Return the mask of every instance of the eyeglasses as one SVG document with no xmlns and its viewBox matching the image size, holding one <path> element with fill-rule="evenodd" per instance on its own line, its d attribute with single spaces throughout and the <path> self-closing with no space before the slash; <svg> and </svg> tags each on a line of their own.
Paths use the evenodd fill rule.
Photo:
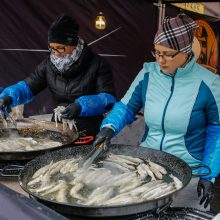
<svg viewBox="0 0 220 220">
<path fill-rule="evenodd" d="M 166 60 L 172 60 L 176 55 L 180 53 L 179 51 L 174 54 L 161 54 L 157 51 L 153 50 L 154 51 L 151 51 L 153 57 L 155 57 L 157 59 L 161 58 L 160 57 Z"/>
<path fill-rule="evenodd" d="M 66 47 L 55 48 L 48 46 L 49 51 L 55 53 L 53 52 L 64 53 L 66 51 Z"/>
</svg>

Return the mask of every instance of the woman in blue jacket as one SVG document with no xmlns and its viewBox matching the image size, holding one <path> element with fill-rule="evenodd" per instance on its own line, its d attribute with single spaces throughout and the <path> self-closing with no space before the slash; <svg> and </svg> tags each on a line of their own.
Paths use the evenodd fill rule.
<svg viewBox="0 0 220 220">
<path fill-rule="evenodd" d="M 197 23 L 184 14 L 179 14 L 177 17 L 164 19 L 155 36 L 154 43 L 154 50 L 152 53 L 157 62 L 144 63 L 143 67 L 120 102 L 116 103 L 113 109 L 106 119 L 103 120 L 101 130 L 94 143 L 95 145 L 104 141 L 108 145 L 112 137 L 120 132 L 125 125 L 133 122 L 136 114 L 143 108 L 146 127 L 144 135 L 141 144 L 142 147 L 148 147 L 170 153 L 184 160 L 191 166 L 203 163 L 209 166 L 212 172 L 209 176 L 200 178 L 197 189 L 199 197 L 202 194 L 201 202 L 206 208 L 213 198 L 213 182 L 215 177 L 219 174 L 220 168 L 219 156 L 220 152 L 220 77 L 212 73 L 195 62 L 195 56 L 192 51 L 193 35 L 193 30 L 198 27 Z M 205 172 L 202 169 L 198 172 Z"/>
</svg>

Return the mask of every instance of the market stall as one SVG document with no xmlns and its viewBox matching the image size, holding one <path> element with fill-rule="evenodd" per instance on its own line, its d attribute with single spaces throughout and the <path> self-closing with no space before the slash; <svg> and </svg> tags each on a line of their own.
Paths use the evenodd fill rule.
<svg viewBox="0 0 220 220">
<path fill-rule="evenodd" d="M 150 52 L 153 37 L 157 26 L 166 15 L 179 13 L 180 9 L 189 14 L 199 23 L 200 27 L 196 34 L 201 51 L 197 61 L 219 75 L 219 50 L 218 46 L 219 34 L 219 10 L 211 10 L 217 6 L 206 4 L 181 5 L 181 1 L 161 1 L 142 1 L 139 5 L 133 1 L 119 1 L 116 5 L 109 0 L 105 6 L 101 4 L 88 2 L 88 8 L 78 0 L 75 9 L 71 8 L 73 3 L 66 1 L 66 5 L 61 5 L 56 2 L 52 5 L 36 3 L 32 10 L 35 16 L 29 14 L 30 12 L 24 3 L 18 6 L 19 10 L 28 13 L 34 25 L 30 26 L 29 22 L 25 24 L 27 32 L 15 40 L 7 28 L 4 37 L 5 44 L 0 45 L 0 55 L 2 62 L 1 76 L 3 76 L 2 84 L 14 83 L 15 79 L 26 76 L 41 58 L 47 55 L 46 39 L 42 40 L 46 35 L 46 29 L 51 19 L 56 13 L 57 8 L 70 13 L 76 13 L 76 17 L 82 22 L 82 35 L 98 52 L 102 56 L 106 56 L 115 68 L 114 72 L 117 91 L 117 98 L 121 97 L 139 69 L 143 61 L 152 59 Z M 91 146 L 86 146 L 82 151 L 79 146 L 75 148 L 72 144 L 78 137 L 78 132 L 70 134 L 71 139 L 64 140 L 56 149 L 42 150 L 35 152 L 0 152 L 0 182 L 27 196 L 29 194 L 33 200 L 36 199 L 71 219 L 140 219 L 154 218 L 211 219 L 215 214 L 186 207 L 176 207 L 171 205 L 174 197 L 180 190 L 148 202 L 132 203 L 121 206 L 105 207 L 101 205 L 93 206 L 86 206 L 82 204 L 72 205 L 65 202 L 55 202 L 41 197 L 30 191 L 27 185 L 37 170 L 56 161 L 70 159 L 79 151 L 84 156 L 91 150 Z M 143 118 L 140 112 L 135 125 L 126 128 L 127 130 L 113 141 L 114 146 L 112 152 L 117 153 L 131 152 L 130 156 L 134 156 L 142 160 L 151 160 L 163 166 L 171 173 L 177 176 L 186 188 L 191 176 L 191 169 L 183 162 L 161 152 L 145 151 L 141 149 L 135 132 L 140 132 L 135 126 L 144 127 L 139 123 Z M 87 21 L 92 18 L 90 11 L 96 11 L 94 4 L 100 6 L 106 10 L 111 22 L 106 31 L 101 32 L 95 31 Z M 25 116 L 40 114 L 51 113 L 54 106 L 50 103 L 50 99 L 45 99 L 45 94 L 47 98 L 49 93 L 44 93 L 39 99 L 45 103 L 39 104 L 38 98 L 33 104 L 28 104 L 25 108 Z M 35 133 L 41 122 L 47 131 L 52 129 L 54 135 L 57 131 L 61 140 L 64 133 L 59 132 L 60 128 L 56 128 L 54 122 L 46 122 L 42 119 L 43 115 L 39 115 L 37 120 L 26 119 L 20 122 L 25 129 L 32 124 L 34 128 L 31 133 Z M 20 29 L 15 28 L 17 21 L 20 26 L 24 18 L 17 14 L 10 24 L 19 37 Z M 122 18 L 120 9 L 124 7 L 128 9 L 124 15 L 129 21 Z M 4 194 L 8 190 L 0 185 L 0 193 Z M 41 33 L 37 32 L 33 26 L 42 26 Z M 11 10 L 11 5 L 5 0 L 4 6 Z M 22 41 L 25 35 L 34 37 L 26 41 Z M 119 146 L 118 144 L 130 145 L 129 138 L 132 138 L 132 146 Z M 6 9 L 3 16 L 3 20 L 9 17 Z M 20 188 L 17 177 L 20 172 L 20 184 L 25 191 Z M 45 10 L 52 13 L 43 16 Z M 101 44 L 96 44 L 99 40 L 103 40 Z M 30 60 L 30 67 L 25 66 Z M 151 21 L 146 26 L 146 20 Z M 9 75 L 8 71 L 16 74 Z M 10 65 L 12 60 L 14 61 L 14 65 Z M 135 50 L 140 52 L 138 54 L 134 53 Z M 36 203 L 33 209 L 38 208 Z M 37 44 L 41 49 L 35 48 Z M 81 16 L 82 10 L 85 16 Z M 21 66 L 21 61 L 25 62 Z M 12 207 L 12 203 L 7 206 Z M 69 146 L 71 149 L 65 148 Z"/>
</svg>

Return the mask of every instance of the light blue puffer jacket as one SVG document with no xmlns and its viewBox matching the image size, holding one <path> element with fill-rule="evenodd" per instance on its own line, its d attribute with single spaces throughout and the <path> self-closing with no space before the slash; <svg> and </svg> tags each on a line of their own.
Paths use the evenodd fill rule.
<svg viewBox="0 0 220 220">
<path fill-rule="evenodd" d="M 191 166 L 204 163 L 211 168 L 212 174 L 205 178 L 210 179 L 216 177 L 220 172 L 220 77 L 212 73 L 200 65 L 196 63 L 194 56 L 191 61 L 183 68 L 178 68 L 174 76 L 167 75 L 161 72 L 159 66 L 156 62 L 144 63 L 143 68 L 139 73 L 127 92 L 120 102 L 116 103 L 113 110 L 103 122 L 101 127 L 111 127 L 118 133 L 127 124 L 133 122 L 135 115 L 143 106 L 144 112 L 144 117 L 146 125 L 146 129 L 141 144 L 144 147 L 148 147 L 170 153 L 184 160 Z M 198 172 L 205 172 L 202 169 Z"/>
</svg>

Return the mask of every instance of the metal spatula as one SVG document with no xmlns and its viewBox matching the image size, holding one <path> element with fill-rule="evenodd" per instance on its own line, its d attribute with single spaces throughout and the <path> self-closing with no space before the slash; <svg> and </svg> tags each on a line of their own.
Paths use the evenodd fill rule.
<svg viewBox="0 0 220 220">
<path fill-rule="evenodd" d="M 6 117 L 7 119 L 7 117 L 10 118 L 10 119 L 15 127 L 17 127 L 17 123 L 15 119 L 9 114 L 7 110 L 1 110 L 1 117 L 3 121 L 4 126 L 7 127 Z"/>
<path fill-rule="evenodd" d="M 78 167 L 81 168 L 88 169 L 91 164 L 97 159 L 104 150 L 105 148 L 106 147 L 104 142 L 101 143 L 96 145 L 92 151 L 91 152 L 90 151 L 88 155 L 80 161 Z"/>
<path fill-rule="evenodd" d="M 9 114 L 8 113 L 7 117 L 10 118 L 10 119 L 15 127 L 16 129 L 17 127 L 17 123 L 15 119 Z"/>
</svg>

